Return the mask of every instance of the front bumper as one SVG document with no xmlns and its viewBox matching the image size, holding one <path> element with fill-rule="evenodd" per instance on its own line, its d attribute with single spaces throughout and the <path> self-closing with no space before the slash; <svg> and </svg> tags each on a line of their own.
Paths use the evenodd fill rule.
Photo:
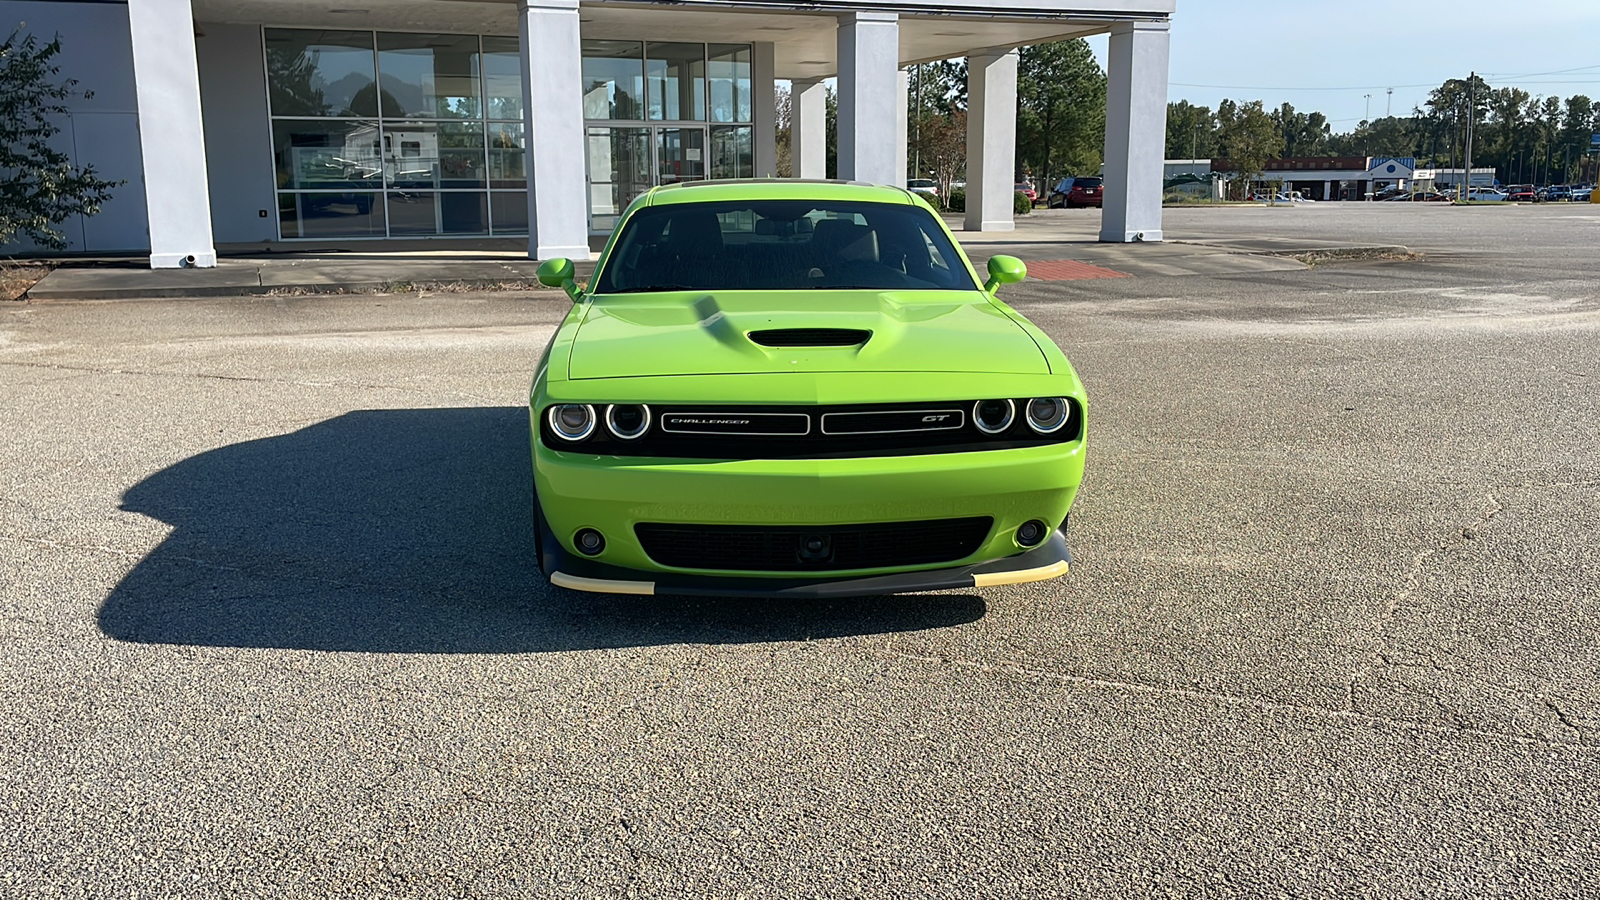
<svg viewBox="0 0 1600 900">
<path fill-rule="evenodd" d="M 973 589 L 1046 580 L 1067 574 L 1070 564 L 1070 554 L 1062 531 L 1054 532 L 1048 541 L 1032 551 L 986 563 L 895 574 L 822 579 L 784 579 L 696 575 L 673 572 L 643 572 L 609 565 L 570 554 L 545 530 L 543 546 L 544 571 L 552 584 L 577 591 L 624 594 L 815 599 L 824 599 L 957 589 Z"/>
<path fill-rule="evenodd" d="M 546 572 L 579 578 L 689 585 L 689 578 L 724 584 L 766 581 L 775 589 L 875 577 L 943 573 L 950 587 L 973 587 L 967 578 L 988 564 L 1035 554 L 1016 543 L 1015 530 L 1032 519 L 1056 524 L 1066 519 L 1082 476 L 1083 442 L 979 452 L 819 460 L 661 460 L 589 455 L 551 450 L 534 440 L 535 485 L 545 536 Z M 941 563 L 808 573 L 670 568 L 648 557 L 633 530 L 638 523 L 795 526 L 953 519 L 976 516 L 993 517 L 993 526 L 977 550 L 965 558 Z M 597 558 L 577 554 L 573 536 L 583 528 L 597 529 L 605 538 L 605 551 Z M 564 566 L 550 562 L 558 556 L 574 561 Z M 921 584 L 893 590 L 935 589 Z M 746 595 L 752 591 L 736 586 L 731 593 Z M 1042 563 L 1046 567 L 1065 560 L 1065 556 Z M 885 592 L 868 586 L 866 593 Z"/>
</svg>

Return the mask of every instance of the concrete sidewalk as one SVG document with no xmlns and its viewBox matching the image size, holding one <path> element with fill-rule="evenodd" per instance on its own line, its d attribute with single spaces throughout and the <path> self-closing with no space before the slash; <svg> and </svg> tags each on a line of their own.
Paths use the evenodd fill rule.
<svg viewBox="0 0 1600 900">
<path fill-rule="evenodd" d="M 397 292 L 421 289 L 540 289 L 535 276 L 537 263 L 527 257 L 523 239 L 465 239 L 458 241 L 363 242 L 219 246 L 219 263 L 214 269 L 149 269 L 142 258 L 65 261 L 26 294 L 32 300 L 102 299 L 354 292 Z M 1110 276 L 1220 275 L 1304 268 L 1299 257 L 1362 256 L 1407 252 L 1404 247 L 1370 246 L 1209 228 L 1190 234 L 1168 230 L 1165 243 L 1109 244 L 1098 242 L 1099 210 L 1039 210 L 1020 219 L 1012 232 L 955 232 L 975 264 L 981 268 L 993 255 L 1010 254 L 1028 261 L 1086 264 L 1082 271 L 1099 270 Z M 593 258 L 577 262 L 580 279 L 592 272 Z M 948 218 L 953 229 L 959 229 L 959 217 Z"/>
</svg>

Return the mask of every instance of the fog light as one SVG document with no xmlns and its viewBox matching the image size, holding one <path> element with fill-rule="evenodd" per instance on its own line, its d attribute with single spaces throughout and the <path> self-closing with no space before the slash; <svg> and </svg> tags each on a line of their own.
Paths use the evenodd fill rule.
<svg viewBox="0 0 1600 900">
<path fill-rule="evenodd" d="M 1029 401 L 1027 408 L 1027 418 L 1030 428 L 1040 434 L 1050 434 L 1060 430 L 1069 419 L 1069 406 L 1064 398 L 1037 398 Z"/>
<path fill-rule="evenodd" d="M 605 540 L 599 532 L 593 529 L 586 528 L 578 531 L 575 536 L 574 541 L 577 549 L 582 553 L 589 556 L 599 555 L 605 549 Z"/>
<path fill-rule="evenodd" d="M 823 534 L 815 534 L 802 537 L 797 557 L 803 562 L 825 562 L 831 557 L 831 537 Z"/>
<path fill-rule="evenodd" d="M 648 405 L 610 405 L 606 413 L 606 422 L 608 430 L 613 436 L 623 440 L 633 440 L 643 436 L 650 427 L 651 417 Z"/>
<path fill-rule="evenodd" d="M 1018 528 L 1016 534 L 1017 543 L 1024 547 L 1033 547 L 1042 542 L 1048 533 L 1048 528 L 1044 522 L 1037 520 L 1030 520 Z"/>
<path fill-rule="evenodd" d="M 592 406 L 585 404 L 566 404 L 549 407 L 548 420 L 553 431 L 562 439 L 574 442 L 584 440 L 592 434 L 596 424 L 596 416 Z"/>
<path fill-rule="evenodd" d="M 1013 401 L 1006 399 L 998 400 L 980 400 L 975 403 L 973 409 L 973 420 L 980 431 L 992 435 L 1001 433 L 1011 425 L 1014 418 L 1015 408 Z"/>
</svg>

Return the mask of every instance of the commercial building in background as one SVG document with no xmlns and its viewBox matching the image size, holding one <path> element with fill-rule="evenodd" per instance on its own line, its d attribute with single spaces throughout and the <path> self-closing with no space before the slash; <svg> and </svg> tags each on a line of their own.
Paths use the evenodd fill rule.
<svg viewBox="0 0 1600 900">
<path fill-rule="evenodd" d="M 1159 240 L 1170 17 L 1176 0 L 829 0 L 632 0 L 354 0 L 335 6 L 292 0 L 8 0 L 0 3 L 0 27 L 63 37 L 62 73 L 93 94 L 74 98 L 60 139 L 75 161 L 127 182 L 98 216 L 67 224 L 74 252 L 149 252 L 151 266 L 214 265 L 217 248 L 329 241 L 525 236 L 532 257 L 586 256 L 631 199 L 653 185 L 696 179 L 776 176 L 775 82 L 792 82 L 792 159 L 795 176 L 822 178 L 826 159 L 823 79 L 838 79 L 838 176 L 877 183 L 905 183 L 907 66 L 952 57 L 969 59 L 967 229 L 1011 229 L 1018 46 L 1077 37 L 1110 34 L 1104 241 Z"/>
</svg>

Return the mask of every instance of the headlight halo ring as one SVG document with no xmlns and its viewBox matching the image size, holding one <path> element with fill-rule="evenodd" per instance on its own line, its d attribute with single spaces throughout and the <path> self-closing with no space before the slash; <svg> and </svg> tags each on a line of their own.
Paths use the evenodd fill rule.
<svg viewBox="0 0 1600 900">
<path fill-rule="evenodd" d="M 645 436 L 648 432 L 652 423 L 652 415 L 648 404 L 611 404 L 606 407 L 605 422 L 610 435 L 620 440 L 629 441 L 637 440 Z M 618 407 L 636 406 L 642 414 L 642 420 L 639 428 L 635 433 L 629 434 L 623 432 L 617 425 L 615 421 L 615 413 Z"/>
<path fill-rule="evenodd" d="M 1029 427 L 1036 433 L 1042 435 L 1054 434 L 1064 428 L 1071 419 L 1071 405 L 1067 398 L 1059 397 L 1040 397 L 1029 399 L 1025 414 Z M 1034 405 L 1041 402 L 1053 403 L 1057 408 L 1054 415 L 1045 420 L 1046 424 L 1041 424 L 1034 416 Z M 1051 420 L 1055 424 L 1048 424 Z"/>
<path fill-rule="evenodd" d="M 551 429 L 557 437 L 564 441 L 575 443 L 581 442 L 592 435 L 598 424 L 598 418 L 591 404 L 554 404 L 547 409 L 547 421 Z M 571 409 L 579 409 L 584 412 L 585 420 L 583 426 L 575 431 L 570 431 L 561 423 L 561 412 Z"/>
<path fill-rule="evenodd" d="M 997 435 L 1009 429 L 1015 420 L 1016 414 L 1015 404 L 1013 400 L 1004 398 L 994 398 L 975 401 L 972 410 L 972 416 L 974 424 L 980 431 L 987 435 Z M 1002 424 L 993 428 L 985 425 L 981 412 L 983 405 L 992 402 L 1000 402 L 1006 405 L 1007 412 Z"/>
</svg>

